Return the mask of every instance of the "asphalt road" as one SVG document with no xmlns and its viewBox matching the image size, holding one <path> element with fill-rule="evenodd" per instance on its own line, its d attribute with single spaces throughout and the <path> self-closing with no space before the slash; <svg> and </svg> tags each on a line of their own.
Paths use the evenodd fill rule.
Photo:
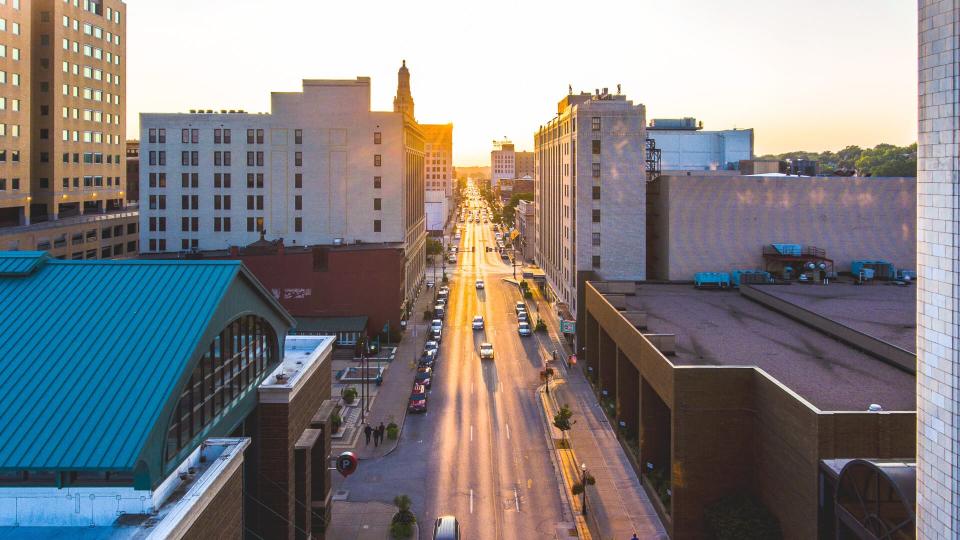
<svg viewBox="0 0 960 540">
<path fill-rule="evenodd" d="M 555 538 L 558 524 L 564 521 L 561 492 L 553 469 L 535 390 L 540 384 L 539 375 L 548 353 L 540 344 L 541 336 L 519 337 L 514 305 L 521 297 L 516 286 L 503 280 L 512 277 L 512 268 L 495 252 L 487 253 L 484 248 L 497 245 L 490 224 L 465 223 L 456 266 L 452 273 L 451 293 L 438 366 L 428 403 L 429 411 L 423 415 L 408 415 L 399 447 L 392 454 L 375 461 L 367 461 L 341 487 L 351 491 L 350 500 L 391 500 L 396 493 L 410 494 L 422 528 L 422 539 L 432 539 L 432 523 L 438 515 L 454 514 L 458 519 L 465 539 L 532 539 Z M 479 344 L 485 340 L 494 344 L 495 360 L 479 360 Z M 472 331 L 471 322 L 476 314 L 484 316 L 485 330 Z M 484 290 L 474 288 L 477 278 L 486 281 Z"/>
</svg>

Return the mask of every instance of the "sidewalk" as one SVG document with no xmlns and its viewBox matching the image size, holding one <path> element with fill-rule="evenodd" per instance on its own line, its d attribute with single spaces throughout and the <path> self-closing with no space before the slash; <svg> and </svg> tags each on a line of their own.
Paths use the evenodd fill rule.
<svg viewBox="0 0 960 540">
<path fill-rule="evenodd" d="M 633 533 L 642 538 L 669 538 L 635 472 L 618 441 L 615 432 L 600 407 L 589 383 L 578 368 L 567 368 L 566 361 L 553 364 L 558 376 L 550 385 L 550 395 L 541 392 L 541 401 L 556 441 L 562 438 L 561 432 L 552 426 L 553 417 L 562 405 L 568 405 L 573 413 L 573 427 L 567 433 L 570 450 L 555 448 L 567 488 L 580 481 L 580 464 L 586 464 L 589 474 L 595 478 L 596 484 L 588 488 L 587 503 L 587 520 L 595 537 L 605 540 L 611 538 L 630 538 Z M 550 304 L 536 290 L 534 299 L 541 314 L 548 327 L 549 338 L 563 360 L 573 352 L 559 333 L 559 321 Z M 581 495 L 573 498 L 573 511 L 580 513 Z M 583 522 L 581 513 L 578 518 L 578 526 Z"/>
<path fill-rule="evenodd" d="M 377 502 L 354 502 L 338 501 L 332 508 L 331 522 L 325 533 L 326 538 L 342 540 L 383 540 L 391 538 L 390 533 L 390 526 L 393 517 L 397 510 L 393 505 Z M 415 528 L 412 539 L 419 539 L 419 523 Z"/>
</svg>

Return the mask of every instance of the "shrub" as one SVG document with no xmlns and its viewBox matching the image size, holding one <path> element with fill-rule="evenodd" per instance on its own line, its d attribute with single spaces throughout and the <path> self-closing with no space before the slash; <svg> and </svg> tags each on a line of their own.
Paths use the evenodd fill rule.
<svg viewBox="0 0 960 540">
<path fill-rule="evenodd" d="M 399 433 L 399 426 L 395 423 L 391 422 L 391 423 L 387 425 L 386 429 L 387 437 L 391 440 L 397 440 Z"/>
<path fill-rule="evenodd" d="M 358 394 L 357 390 L 353 387 L 348 387 L 343 391 L 342 395 L 344 402 L 348 404 L 352 404 L 356 399 Z"/>
<path fill-rule="evenodd" d="M 342 417 L 338 414 L 334 413 L 331 418 L 332 431 L 337 433 L 342 424 Z"/>
<path fill-rule="evenodd" d="M 538 318 L 538 319 L 535 326 L 535 331 L 540 332 L 544 332 L 548 329 L 545 323 L 542 318 Z"/>
<path fill-rule="evenodd" d="M 528 289 L 523 291 L 523 297 L 526 299 L 531 299 L 534 297 L 533 296 L 532 292 Z"/>
<path fill-rule="evenodd" d="M 751 496 L 743 494 L 738 494 L 725 497 L 707 508 L 705 512 L 708 536 L 716 540 L 776 540 L 782 538 L 782 533 L 776 517 L 765 507 Z"/>
<path fill-rule="evenodd" d="M 390 533 L 393 538 L 408 538 L 412 535 L 413 529 L 413 524 L 416 523 L 416 516 L 410 511 L 411 501 L 409 496 L 401 494 L 395 497 L 393 501 L 398 510 L 396 514 L 394 514 L 390 528 Z M 396 428 L 396 424 L 390 423 L 392 427 Z"/>
</svg>

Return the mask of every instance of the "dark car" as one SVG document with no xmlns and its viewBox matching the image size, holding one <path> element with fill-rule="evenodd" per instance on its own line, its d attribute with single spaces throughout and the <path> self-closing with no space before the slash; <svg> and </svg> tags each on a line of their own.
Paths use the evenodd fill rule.
<svg viewBox="0 0 960 540">
<path fill-rule="evenodd" d="M 433 540 L 460 540 L 460 527 L 456 518 L 451 515 L 437 517 L 435 524 Z"/>
<path fill-rule="evenodd" d="M 427 411 L 427 400 L 426 389 L 421 385 L 415 384 L 409 399 L 408 408 L 408 412 L 415 413 Z"/>
<path fill-rule="evenodd" d="M 429 389 L 432 387 L 432 383 L 433 369 L 430 367 L 422 366 L 418 368 L 415 380 L 417 384 L 422 385 Z"/>
<path fill-rule="evenodd" d="M 419 367 L 426 367 L 433 368 L 435 364 L 437 357 L 436 349 L 424 351 L 418 362 Z"/>
</svg>

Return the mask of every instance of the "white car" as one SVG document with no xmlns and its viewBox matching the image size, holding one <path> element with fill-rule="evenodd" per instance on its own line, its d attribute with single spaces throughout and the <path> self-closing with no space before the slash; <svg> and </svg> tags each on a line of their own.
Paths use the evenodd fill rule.
<svg viewBox="0 0 960 540">
<path fill-rule="evenodd" d="M 518 321 L 521 322 L 527 322 L 530 320 L 526 311 L 519 311 L 517 314 Z"/>
<path fill-rule="evenodd" d="M 431 330 L 433 330 L 442 329 L 443 323 L 441 319 L 433 319 L 431 323 Z"/>
<path fill-rule="evenodd" d="M 480 344 L 480 359 L 494 359 L 494 355 L 493 344 L 486 342 Z"/>
<path fill-rule="evenodd" d="M 457 263 L 457 259 L 455 255 L 450 255 L 448 259 L 448 263 L 453 264 Z"/>
<path fill-rule="evenodd" d="M 529 323 L 525 321 L 519 323 L 518 328 L 518 332 L 520 336 L 528 336 L 532 335 L 532 332 Z"/>
<path fill-rule="evenodd" d="M 428 288 L 432 288 L 435 286 L 435 282 L 432 280 L 427 280 L 426 283 L 426 287 Z"/>
<path fill-rule="evenodd" d="M 477 280 L 475 284 L 477 290 L 486 288 L 485 287 L 484 281 L 481 279 L 482 280 Z"/>
<path fill-rule="evenodd" d="M 482 330 L 484 327 L 484 320 L 481 315 L 477 315 L 473 318 L 472 325 L 472 330 Z"/>
</svg>

